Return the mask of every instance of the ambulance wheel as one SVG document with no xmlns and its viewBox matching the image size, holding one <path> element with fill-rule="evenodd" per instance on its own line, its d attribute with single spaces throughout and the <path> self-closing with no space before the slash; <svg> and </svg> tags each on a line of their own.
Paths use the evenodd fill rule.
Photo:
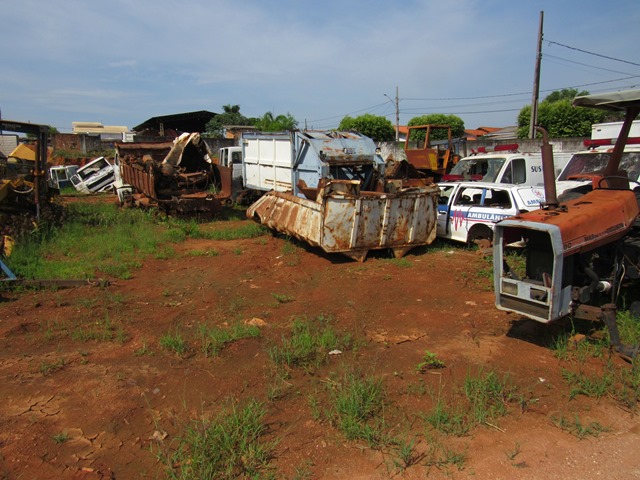
<svg viewBox="0 0 640 480">
<path fill-rule="evenodd" d="M 468 234 L 467 241 L 468 246 L 474 246 L 476 245 L 482 248 L 487 248 L 491 246 L 493 241 L 493 230 L 486 226 L 482 225 L 475 225 Z"/>
</svg>

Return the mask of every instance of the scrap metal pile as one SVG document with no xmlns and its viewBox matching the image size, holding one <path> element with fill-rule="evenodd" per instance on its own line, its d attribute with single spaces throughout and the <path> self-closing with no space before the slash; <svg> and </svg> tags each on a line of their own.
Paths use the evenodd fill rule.
<svg viewBox="0 0 640 480">
<path fill-rule="evenodd" d="M 120 143 L 116 145 L 116 160 L 123 185 L 116 185 L 116 188 L 128 188 L 130 193 L 121 197 L 125 204 L 143 207 L 158 207 L 169 213 L 217 212 L 224 204 L 231 204 L 231 169 L 215 164 L 207 146 L 198 133 L 185 133 L 172 142 L 156 143 Z"/>
<path fill-rule="evenodd" d="M 386 178 L 384 161 L 376 152 L 375 144 L 370 138 L 351 132 L 304 132 L 286 134 L 249 134 L 243 138 L 245 184 L 252 188 L 269 191 L 248 208 L 247 216 L 275 230 L 321 248 L 328 253 L 340 253 L 362 262 L 370 250 L 391 249 L 396 257 L 401 257 L 412 248 L 433 243 L 436 233 L 438 186 L 418 179 Z"/>
</svg>

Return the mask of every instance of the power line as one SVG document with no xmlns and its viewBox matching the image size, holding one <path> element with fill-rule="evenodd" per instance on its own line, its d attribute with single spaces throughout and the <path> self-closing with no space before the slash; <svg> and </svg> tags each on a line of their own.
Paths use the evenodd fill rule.
<svg viewBox="0 0 640 480">
<path fill-rule="evenodd" d="M 550 45 L 554 44 L 562 47 L 577 51 L 591 55 L 607 59 L 624 63 L 640 67 L 640 64 L 625 60 L 623 60 L 608 56 L 591 52 L 575 47 L 570 46 L 553 41 L 547 41 Z"/>
<path fill-rule="evenodd" d="M 628 73 L 609 69 L 601 67 L 596 67 L 596 66 L 583 63 L 574 61 L 567 59 L 555 56 L 548 54 L 544 55 L 545 59 L 553 58 L 551 59 L 561 60 L 565 62 L 571 63 L 591 68 L 610 72 L 619 74 L 628 75 L 633 75 Z"/>
</svg>

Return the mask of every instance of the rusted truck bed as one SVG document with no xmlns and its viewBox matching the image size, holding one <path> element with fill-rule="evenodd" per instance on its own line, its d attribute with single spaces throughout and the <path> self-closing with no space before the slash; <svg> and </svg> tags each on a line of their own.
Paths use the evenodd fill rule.
<svg viewBox="0 0 640 480">
<path fill-rule="evenodd" d="M 321 180 L 316 200 L 296 196 L 291 193 L 271 191 L 264 195 L 247 210 L 247 216 L 277 231 L 319 247 L 329 253 L 340 253 L 363 262 L 369 250 L 382 249 L 391 249 L 397 259 L 413 248 L 432 243 L 436 234 L 436 224 L 438 187 L 434 185 L 405 189 L 395 193 L 359 192 L 359 181 L 337 180 Z"/>
</svg>

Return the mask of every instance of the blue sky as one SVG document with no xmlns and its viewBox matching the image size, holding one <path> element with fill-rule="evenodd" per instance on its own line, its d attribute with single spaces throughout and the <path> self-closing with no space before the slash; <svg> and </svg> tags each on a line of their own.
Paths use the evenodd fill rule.
<svg viewBox="0 0 640 480">
<path fill-rule="evenodd" d="M 387 0 L 210 0 L 156 1 L 2 0 L 3 46 L 0 50 L 0 108 L 4 119 L 47 124 L 69 133 L 72 121 L 97 121 L 107 125 L 136 126 L 150 117 L 199 110 L 222 111 L 222 104 L 239 104 L 245 116 L 260 116 L 266 112 L 291 113 L 303 128 L 335 128 L 345 115 L 377 114 L 395 121 L 395 105 L 390 99 L 399 88 L 400 124 L 404 124 L 414 116 L 432 113 L 456 114 L 464 120 L 466 128 L 516 125 L 519 108 L 530 104 L 540 11 L 544 11 L 544 39 L 540 86 L 542 98 L 552 90 L 573 86 L 594 93 L 640 86 L 640 59 L 640 3 L 636 0 L 558 0 L 550 1 L 518 0 Z M 632 63 L 624 63 L 581 52 L 575 48 Z"/>
</svg>

